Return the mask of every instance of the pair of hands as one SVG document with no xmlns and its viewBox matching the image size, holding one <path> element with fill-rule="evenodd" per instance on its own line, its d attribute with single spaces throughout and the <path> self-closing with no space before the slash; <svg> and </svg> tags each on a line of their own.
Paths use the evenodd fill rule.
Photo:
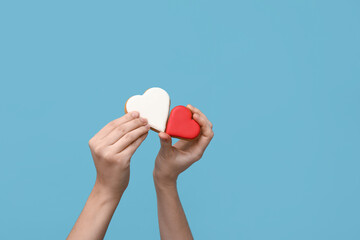
<svg viewBox="0 0 360 240">
<path fill-rule="evenodd" d="M 95 185 L 102 189 L 102 192 L 115 199 L 120 199 L 129 182 L 130 170 L 130 160 L 135 151 L 146 138 L 150 127 L 146 119 L 140 117 L 138 112 L 130 112 L 108 124 L 95 135 L 89 142 L 89 144 L 97 172 L 97 176 Z M 163 132 L 159 133 L 161 147 L 155 161 L 155 165 L 153 173 L 155 185 L 163 186 L 175 184 L 179 174 L 201 158 L 204 152 L 214 135 L 211 122 L 207 118 L 200 110 L 190 105 L 186 106 L 192 111 L 193 117 L 199 124 L 201 128 L 201 133 L 197 138 L 191 141 L 181 140 L 172 145 L 171 137 L 167 134 Z"/>
</svg>

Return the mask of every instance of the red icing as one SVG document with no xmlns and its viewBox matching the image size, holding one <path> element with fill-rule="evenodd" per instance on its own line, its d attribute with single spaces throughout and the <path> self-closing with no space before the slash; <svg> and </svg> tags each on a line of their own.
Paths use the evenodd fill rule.
<svg viewBox="0 0 360 240">
<path fill-rule="evenodd" d="M 200 127 L 198 123 L 193 119 L 192 118 L 192 113 L 189 109 L 184 106 L 177 106 L 172 109 L 167 124 L 166 130 L 165 132 L 171 136 L 174 137 L 180 138 L 191 139 L 195 138 L 199 135 L 200 131 Z"/>
</svg>

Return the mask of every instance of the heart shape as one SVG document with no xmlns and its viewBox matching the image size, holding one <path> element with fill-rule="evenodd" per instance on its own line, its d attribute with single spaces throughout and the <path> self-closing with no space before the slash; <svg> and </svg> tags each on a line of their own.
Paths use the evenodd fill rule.
<svg viewBox="0 0 360 240">
<path fill-rule="evenodd" d="M 166 128 L 166 133 L 173 137 L 184 139 L 191 139 L 195 138 L 199 135 L 200 131 L 200 127 L 198 123 L 192 118 L 192 112 L 187 107 L 183 106 L 177 106 L 172 109 L 172 110 L 169 117 Z"/>
<path fill-rule="evenodd" d="M 166 91 L 158 87 L 154 87 L 149 89 L 145 91 L 143 95 L 135 95 L 128 99 L 125 105 L 125 113 L 135 111 L 139 112 L 140 116 L 146 118 L 151 128 L 156 131 L 163 132 L 165 131 L 166 124 L 169 112 L 170 106 L 170 97 Z"/>
</svg>

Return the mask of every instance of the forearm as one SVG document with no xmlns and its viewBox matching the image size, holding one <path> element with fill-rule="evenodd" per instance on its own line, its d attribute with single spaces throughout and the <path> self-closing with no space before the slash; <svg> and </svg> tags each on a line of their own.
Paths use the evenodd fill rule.
<svg viewBox="0 0 360 240">
<path fill-rule="evenodd" d="M 106 231 L 114 212 L 120 200 L 121 196 L 115 196 L 106 192 L 99 184 L 95 183 L 94 187 L 84 207 L 84 208 L 74 226 L 67 239 L 69 240 L 74 239 L 92 239 L 96 240 L 104 238 Z"/>
<path fill-rule="evenodd" d="M 193 239 L 191 231 L 187 221 L 186 216 L 182 207 L 177 190 L 176 181 L 168 182 L 165 184 L 154 177 L 154 181 L 157 195 L 158 215 L 159 224 L 161 239 L 165 240 L 170 239 L 180 239 L 182 240 Z"/>
</svg>

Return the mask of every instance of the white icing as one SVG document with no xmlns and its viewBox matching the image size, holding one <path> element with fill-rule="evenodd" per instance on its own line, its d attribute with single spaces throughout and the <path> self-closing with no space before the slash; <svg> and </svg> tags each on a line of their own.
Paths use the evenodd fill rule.
<svg viewBox="0 0 360 240">
<path fill-rule="evenodd" d="M 141 117 L 143 117 L 147 119 L 151 127 L 163 133 L 165 130 L 170 107 L 170 97 L 166 91 L 157 87 L 148 89 L 143 95 L 136 95 L 129 98 L 127 102 L 125 107 L 127 112 L 135 111 L 139 112 Z"/>
</svg>

